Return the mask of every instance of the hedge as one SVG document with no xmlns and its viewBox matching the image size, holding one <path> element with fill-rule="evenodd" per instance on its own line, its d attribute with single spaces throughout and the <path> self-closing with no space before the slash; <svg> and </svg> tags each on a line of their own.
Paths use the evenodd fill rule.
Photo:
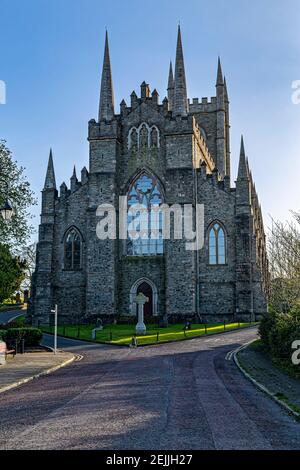
<svg viewBox="0 0 300 470">
<path fill-rule="evenodd" d="M 42 331 L 40 329 L 36 328 L 24 327 L 26 328 L 9 328 L 6 332 L 6 341 L 8 342 L 12 342 L 16 340 L 20 340 L 24 339 L 25 341 L 25 346 L 37 346 L 39 345 L 43 335 Z"/>
<path fill-rule="evenodd" d="M 264 316 L 260 324 L 259 331 L 261 339 L 268 352 L 270 353 L 272 357 L 283 360 L 288 360 L 290 361 L 292 353 L 292 345 L 294 341 L 300 339 L 300 319 L 297 312 L 293 310 L 290 314 L 286 314 L 271 312 Z"/>
<path fill-rule="evenodd" d="M 5 341 L 6 339 L 7 334 L 7 330 L 1 330 L 0 328 L 0 341 Z"/>
</svg>

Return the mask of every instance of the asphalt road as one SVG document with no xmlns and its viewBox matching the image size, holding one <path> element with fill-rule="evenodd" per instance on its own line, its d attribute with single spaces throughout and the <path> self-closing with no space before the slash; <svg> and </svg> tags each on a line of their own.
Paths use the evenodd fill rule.
<svg viewBox="0 0 300 470">
<path fill-rule="evenodd" d="M 61 340 L 59 346 L 83 355 L 83 359 L 50 375 L 11 391 L 0 395 L 0 449 L 144 449 L 148 450 L 231 449 L 300 449 L 300 424 L 243 377 L 232 361 L 226 361 L 225 357 L 228 352 L 256 337 L 255 328 L 221 335 L 164 345 L 135 349 L 95 345 L 75 341 Z"/>
</svg>

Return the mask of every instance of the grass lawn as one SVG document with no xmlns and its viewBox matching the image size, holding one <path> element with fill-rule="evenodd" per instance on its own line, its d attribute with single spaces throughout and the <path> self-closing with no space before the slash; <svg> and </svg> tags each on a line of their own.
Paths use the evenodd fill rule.
<svg viewBox="0 0 300 470">
<path fill-rule="evenodd" d="M 14 303 L 16 304 L 0 304 L 0 313 L 3 312 L 7 312 L 11 310 L 20 310 L 24 308 L 24 305 L 22 304 L 18 304 Z"/>
<path fill-rule="evenodd" d="M 267 352 L 263 344 L 262 340 L 259 339 L 249 345 L 249 348 L 253 350 L 257 351 L 263 354 L 267 357 L 269 358 L 273 365 L 283 372 L 287 374 L 293 378 L 300 380 L 300 367 L 292 364 L 291 360 L 289 360 L 285 359 L 285 360 L 273 357 Z"/>
<path fill-rule="evenodd" d="M 250 323 L 236 323 L 226 324 L 225 328 L 222 322 L 217 324 L 207 324 L 205 329 L 205 324 L 195 324 L 191 330 L 183 331 L 183 324 L 178 324 L 172 325 L 167 328 L 158 329 L 156 325 L 147 325 L 147 331 L 145 336 L 137 336 L 138 345 L 152 344 L 157 342 L 162 343 L 168 341 L 176 341 L 201 336 L 207 334 L 220 333 L 242 327 L 250 326 Z M 126 345 L 130 344 L 132 338 L 135 333 L 135 325 L 106 325 L 103 330 L 97 332 L 97 342 L 103 342 L 111 344 L 115 344 Z M 58 326 L 58 334 L 67 337 L 85 340 L 92 340 L 92 330 L 95 325 L 83 325 L 79 326 L 71 325 L 69 326 Z M 39 326 L 44 332 L 53 333 L 55 327 L 43 326 Z"/>
</svg>

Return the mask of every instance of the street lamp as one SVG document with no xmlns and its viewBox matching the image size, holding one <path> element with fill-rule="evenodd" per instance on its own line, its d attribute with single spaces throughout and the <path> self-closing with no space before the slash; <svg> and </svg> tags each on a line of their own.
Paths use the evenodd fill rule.
<svg viewBox="0 0 300 470">
<path fill-rule="evenodd" d="M 13 213 L 13 209 L 11 205 L 7 199 L 6 200 L 4 204 L 0 209 L 1 214 L 4 221 L 10 221 L 12 217 Z"/>
<path fill-rule="evenodd" d="M 8 193 L 9 186 L 7 181 L 4 179 L 0 178 L 0 181 L 2 184 L 3 182 L 6 187 L 6 198 L 3 206 L 1 206 L 0 211 L 3 219 L 7 222 L 11 220 L 13 213 L 13 209 L 7 197 Z"/>
</svg>

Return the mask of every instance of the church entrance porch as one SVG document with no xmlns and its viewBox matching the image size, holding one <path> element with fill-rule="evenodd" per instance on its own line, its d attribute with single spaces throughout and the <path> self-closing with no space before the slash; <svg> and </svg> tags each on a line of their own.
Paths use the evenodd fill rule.
<svg viewBox="0 0 300 470">
<path fill-rule="evenodd" d="M 144 307 L 144 316 L 146 320 L 150 317 L 158 314 L 157 311 L 158 296 L 157 289 L 154 283 L 150 280 L 146 278 L 143 278 L 136 281 L 133 285 L 130 291 L 130 311 L 131 315 L 137 316 L 138 309 L 138 305 L 135 301 L 136 296 L 140 293 L 143 293 L 149 300 Z"/>
</svg>

